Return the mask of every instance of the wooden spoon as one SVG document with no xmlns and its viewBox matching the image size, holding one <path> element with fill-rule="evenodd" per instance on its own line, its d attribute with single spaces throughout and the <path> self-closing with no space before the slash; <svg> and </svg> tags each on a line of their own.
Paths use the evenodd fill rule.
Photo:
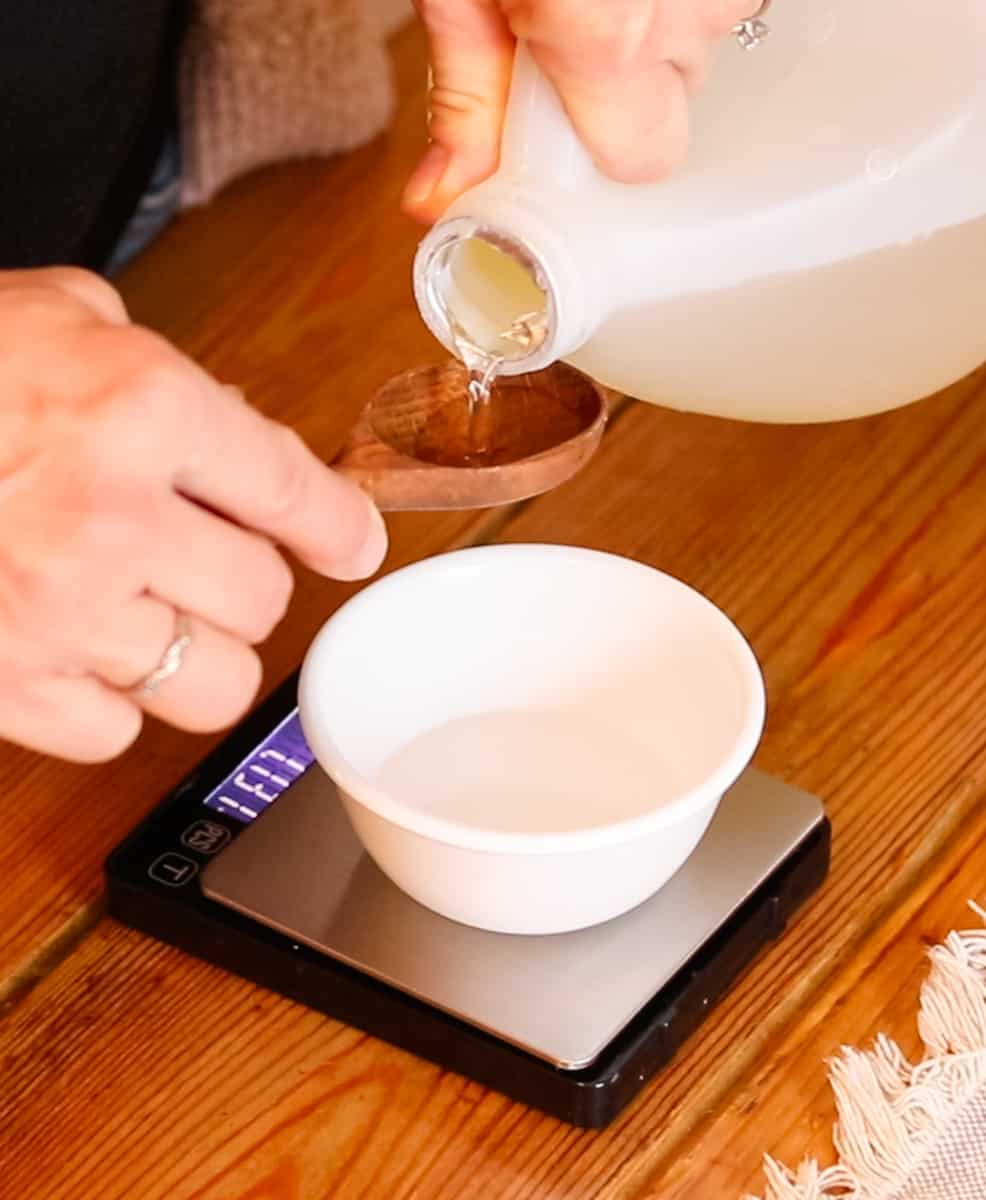
<svg viewBox="0 0 986 1200">
<path fill-rule="evenodd" d="M 368 403 L 333 466 L 368 491 L 382 511 L 471 509 L 508 504 L 548 491 L 573 476 L 597 450 L 606 422 L 607 406 L 605 392 L 577 370 L 560 363 L 534 374 L 498 378 L 487 403 L 470 408 L 467 370 L 454 359 L 443 365 L 416 368 L 388 381 Z"/>
</svg>

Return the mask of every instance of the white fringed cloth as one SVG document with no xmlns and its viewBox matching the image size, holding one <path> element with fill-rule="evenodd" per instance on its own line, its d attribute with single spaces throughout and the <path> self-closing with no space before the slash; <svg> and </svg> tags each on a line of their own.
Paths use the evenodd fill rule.
<svg viewBox="0 0 986 1200">
<path fill-rule="evenodd" d="M 930 951 L 930 973 L 922 989 L 919 1028 L 926 1052 L 918 1064 L 910 1064 L 892 1041 L 881 1036 L 871 1050 L 844 1049 L 829 1070 L 839 1115 L 834 1134 L 839 1164 L 822 1169 L 816 1161 L 805 1161 L 795 1172 L 768 1158 L 765 1165 L 768 1183 L 764 1200 L 986 1200 L 986 929 L 955 932 Z M 973 909 L 986 924 L 986 912 L 973 905 Z"/>
</svg>

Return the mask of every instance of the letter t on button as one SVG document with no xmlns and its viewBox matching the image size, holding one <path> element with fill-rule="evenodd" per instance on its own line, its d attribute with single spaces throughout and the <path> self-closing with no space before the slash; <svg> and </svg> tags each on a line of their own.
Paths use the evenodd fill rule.
<svg viewBox="0 0 986 1200">
<path fill-rule="evenodd" d="M 199 866 L 192 860 L 182 855 L 172 852 L 168 852 L 158 857 L 149 868 L 148 874 L 153 879 L 170 887 L 179 887 L 189 882 L 196 874 Z"/>
</svg>

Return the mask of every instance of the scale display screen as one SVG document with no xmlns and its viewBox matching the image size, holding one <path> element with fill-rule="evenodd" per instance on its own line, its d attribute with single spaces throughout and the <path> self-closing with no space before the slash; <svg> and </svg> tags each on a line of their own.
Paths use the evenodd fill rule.
<svg viewBox="0 0 986 1200">
<path fill-rule="evenodd" d="M 315 758 L 304 737 L 296 708 L 277 725 L 271 733 L 241 761 L 233 771 L 203 801 L 206 806 L 242 822 L 250 822 L 274 802 L 311 767 Z"/>
</svg>

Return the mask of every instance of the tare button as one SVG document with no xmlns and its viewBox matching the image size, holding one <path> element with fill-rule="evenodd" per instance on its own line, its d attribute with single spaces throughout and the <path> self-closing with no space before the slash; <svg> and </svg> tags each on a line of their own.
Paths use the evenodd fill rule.
<svg viewBox="0 0 986 1200">
<path fill-rule="evenodd" d="M 185 830 L 180 839 L 183 845 L 199 853 L 206 855 L 214 854 L 228 843 L 231 837 L 230 831 L 220 823 L 209 820 L 197 820 Z"/>
<path fill-rule="evenodd" d="M 150 866 L 148 873 L 151 878 L 168 886 L 177 887 L 185 885 L 197 874 L 198 868 L 197 863 L 183 855 L 173 852 L 166 852 L 158 857 Z"/>
</svg>

